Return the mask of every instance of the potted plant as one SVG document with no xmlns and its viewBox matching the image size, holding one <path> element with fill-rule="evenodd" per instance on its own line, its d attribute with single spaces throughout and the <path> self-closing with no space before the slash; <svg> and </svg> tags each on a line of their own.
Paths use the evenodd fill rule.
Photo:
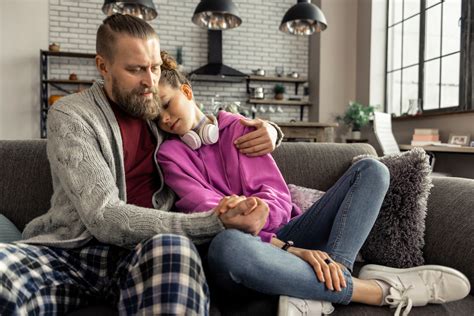
<svg viewBox="0 0 474 316">
<path fill-rule="evenodd" d="M 343 116 L 338 116 L 336 120 L 341 121 L 350 127 L 352 132 L 352 139 L 360 139 L 360 131 L 362 127 L 366 126 L 369 122 L 374 112 L 374 107 L 370 105 L 366 106 L 358 102 L 350 101 L 347 109 Z"/>
<path fill-rule="evenodd" d="M 286 90 L 284 85 L 282 84 L 276 84 L 274 87 L 275 99 L 280 100 L 282 100 L 284 98 L 284 94 Z"/>
</svg>

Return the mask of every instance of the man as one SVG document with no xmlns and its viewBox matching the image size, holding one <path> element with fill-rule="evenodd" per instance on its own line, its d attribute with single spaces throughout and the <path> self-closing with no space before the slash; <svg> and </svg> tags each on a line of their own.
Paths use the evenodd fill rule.
<svg viewBox="0 0 474 316">
<path fill-rule="evenodd" d="M 49 212 L 29 222 L 25 229 L 23 243 L 0 245 L 0 315 L 21 314 L 61 314 L 103 299 L 117 306 L 120 314 L 184 314 L 188 315 L 207 314 L 209 307 L 209 293 L 199 256 L 193 244 L 204 243 L 226 228 L 234 228 L 257 235 L 268 217 L 268 207 L 262 205 L 248 215 L 241 214 L 248 208 L 245 200 L 225 214 L 219 216 L 212 210 L 203 213 L 185 214 L 171 212 L 173 205 L 173 193 L 164 185 L 161 173 L 154 156 L 164 137 L 153 121 L 158 116 L 160 104 L 157 88 L 160 75 L 160 46 L 157 34 L 146 22 L 132 16 L 114 15 L 104 20 L 97 33 L 97 50 L 96 65 L 104 80 L 95 83 L 90 89 L 64 98 L 50 109 L 48 116 L 48 137 L 47 152 L 51 167 L 54 191 Z M 243 124 L 256 126 L 257 130 L 237 140 L 239 148 L 251 155 L 261 155 L 274 149 L 270 133 L 276 134 L 275 130 L 266 123 L 254 120 Z"/>
</svg>

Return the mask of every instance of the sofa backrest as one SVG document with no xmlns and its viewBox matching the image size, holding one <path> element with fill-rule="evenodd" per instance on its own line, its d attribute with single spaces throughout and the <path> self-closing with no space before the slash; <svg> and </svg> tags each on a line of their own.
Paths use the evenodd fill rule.
<svg viewBox="0 0 474 316">
<path fill-rule="evenodd" d="M 273 154 L 273 156 L 279 167 L 287 183 L 313 188 L 324 191 L 328 190 L 350 166 L 353 158 L 358 155 L 365 154 L 377 155 L 375 150 L 371 145 L 359 143 L 355 144 L 323 143 L 288 142 L 281 145 Z"/>
<path fill-rule="evenodd" d="M 49 209 L 52 192 L 52 183 L 50 169 L 46 154 L 46 140 L 2 140 L 0 143 L 0 214 L 4 214 L 8 218 L 21 230 L 32 219 L 44 213 Z"/>
<path fill-rule="evenodd" d="M 52 192 L 51 174 L 46 152 L 46 140 L 18 140 L 12 141 L 0 140 L 0 214 L 4 214 L 8 218 L 21 230 L 32 219 L 44 213 L 49 209 Z M 375 154 L 375 150 L 368 144 L 303 143 L 302 143 L 283 143 L 274 153 L 274 157 L 288 183 L 324 190 L 328 189 L 350 165 L 352 157 L 366 153 Z"/>
</svg>

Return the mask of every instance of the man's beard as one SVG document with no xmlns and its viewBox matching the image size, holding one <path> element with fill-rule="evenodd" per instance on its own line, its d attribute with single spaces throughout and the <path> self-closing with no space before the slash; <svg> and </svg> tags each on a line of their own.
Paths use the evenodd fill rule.
<svg viewBox="0 0 474 316">
<path fill-rule="evenodd" d="M 133 117 L 148 120 L 155 120 L 159 115 L 161 103 L 158 93 L 158 89 L 155 87 L 146 88 L 142 87 L 133 89 L 128 92 L 122 92 L 118 84 L 118 81 L 114 78 L 112 81 L 112 94 L 115 101 L 122 110 Z M 153 98 L 149 99 L 144 97 L 142 93 L 153 92 Z"/>
</svg>

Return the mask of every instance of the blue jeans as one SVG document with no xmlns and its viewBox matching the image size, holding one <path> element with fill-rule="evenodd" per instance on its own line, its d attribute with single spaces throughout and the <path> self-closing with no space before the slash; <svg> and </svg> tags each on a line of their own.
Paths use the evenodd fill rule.
<svg viewBox="0 0 474 316">
<path fill-rule="evenodd" d="M 351 301 L 353 284 L 350 271 L 358 253 L 374 224 L 377 217 L 389 184 L 389 171 L 383 164 L 374 159 L 364 159 L 351 166 L 326 194 L 303 214 L 293 219 L 276 233 L 280 240 L 292 240 L 296 247 L 325 251 L 336 261 L 344 265 L 349 269 L 343 269 L 347 287 L 338 292 L 327 289 L 324 283 L 319 282 L 313 269 L 307 262 L 294 255 L 267 243 L 261 242 L 260 238 L 235 230 L 227 230 L 217 235 L 210 244 L 208 258 L 210 277 L 218 287 L 227 290 L 240 290 L 249 289 L 271 295 L 285 295 L 307 299 L 323 300 L 346 305 Z"/>
</svg>

